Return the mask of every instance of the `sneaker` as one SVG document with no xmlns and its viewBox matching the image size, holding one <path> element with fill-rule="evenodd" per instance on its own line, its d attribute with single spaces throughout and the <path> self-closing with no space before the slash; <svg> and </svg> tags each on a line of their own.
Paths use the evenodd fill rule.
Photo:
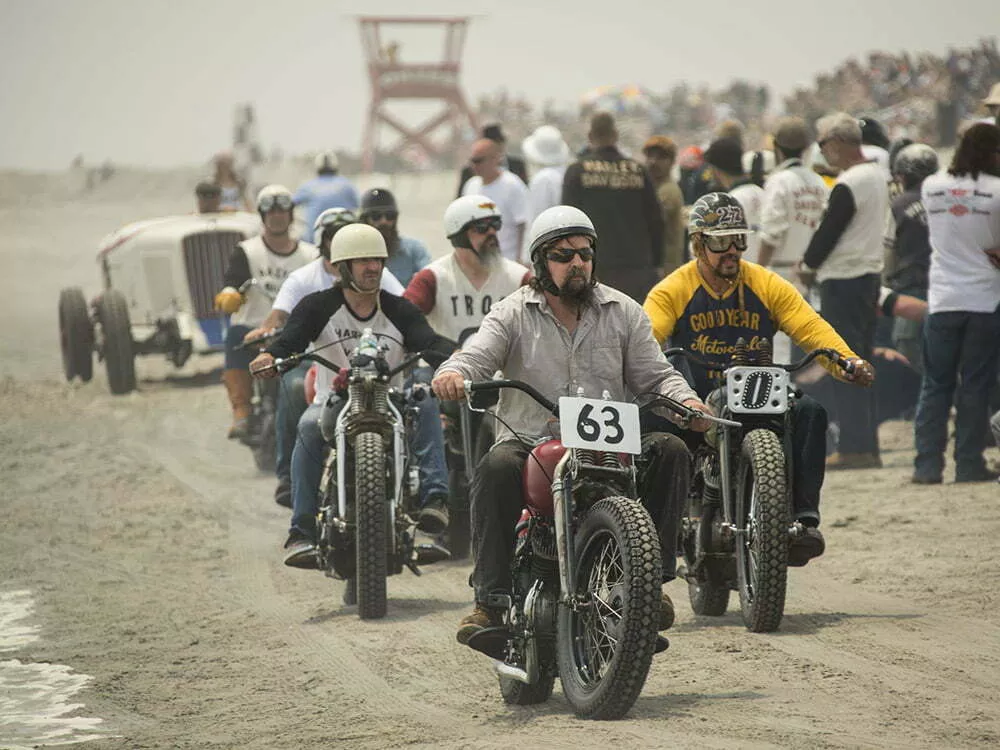
<svg viewBox="0 0 1000 750">
<path fill-rule="evenodd" d="M 811 559 L 821 556 L 825 550 L 825 539 L 817 527 L 803 527 L 801 532 L 792 538 L 789 548 L 788 557 L 788 565 L 792 567 L 800 567 L 806 565 Z"/>
<path fill-rule="evenodd" d="M 417 528 L 429 534 L 437 534 L 446 530 L 449 522 L 449 516 L 446 497 L 438 495 L 430 498 L 424 507 L 420 509 Z"/>
<path fill-rule="evenodd" d="M 291 567 L 310 569 L 315 569 L 319 567 L 315 544 L 312 539 L 297 531 L 292 531 L 284 545 L 286 552 L 284 559 L 284 564 Z"/>
<path fill-rule="evenodd" d="M 658 630 L 662 632 L 671 628 L 675 620 L 675 612 L 673 603 L 669 596 L 666 592 L 661 592 L 661 606 Z"/>
<path fill-rule="evenodd" d="M 280 477 L 274 494 L 275 502 L 279 505 L 291 509 L 292 507 L 292 494 L 290 477 Z"/>
<path fill-rule="evenodd" d="M 227 434 L 227 439 L 234 439 L 242 441 L 248 437 L 249 433 L 249 421 L 247 417 L 235 418 Z"/>
<path fill-rule="evenodd" d="M 835 452 L 827 458 L 825 466 L 827 470 L 844 470 L 865 469 L 882 468 L 882 462 L 880 456 L 874 453 L 845 453 Z"/>
<path fill-rule="evenodd" d="M 467 645 L 470 638 L 484 629 L 492 627 L 498 627 L 503 625 L 501 611 L 487 608 L 477 603 L 474 610 L 460 621 L 460 625 L 456 635 L 457 641 L 463 645 Z"/>
</svg>

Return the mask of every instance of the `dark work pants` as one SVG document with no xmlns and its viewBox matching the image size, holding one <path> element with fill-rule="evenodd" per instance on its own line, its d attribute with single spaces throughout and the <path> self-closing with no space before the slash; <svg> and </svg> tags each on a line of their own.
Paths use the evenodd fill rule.
<svg viewBox="0 0 1000 750">
<path fill-rule="evenodd" d="M 929 314 L 925 322 L 923 356 L 924 372 L 915 421 L 915 441 L 916 445 L 915 472 L 919 477 L 940 479 L 944 466 L 944 456 L 948 438 L 948 419 L 953 400 L 956 410 L 955 447 L 956 479 L 973 478 L 986 472 L 983 452 L 987 444 L 989 432 L 989 392 L 997 377 L 997 364 L 1000 353 L 1000 311 L 992 313 L 955 312 Z"/>
<path fill-rule="evenodd" d="M 873 358 L 877 303 L 880 283 L 878 274 L 869 274 L 855 278 L 827 280 L 820 284 L 821 313 L 857 355 L 869 361 Z M 875 392 L 872 388 L 863 389 L 848 383 L 838 381 L 832 390 L 840 432 L 838 451 L 843 454 L 879 454 Z"/>
<path fill-rule="evenodd" d="M 515 526 L 524 508 L 522 477 L 529 450 L 517 441 L 509 440 L 495 445 L 480 462 L 475 473 L 471 490 L 471 517 L 474 566 L 471 578 L 477 603 L 486 603 L 488 594 L 497 592 L 510 593 L 511 568 Z M 640 498 L 656 525 L 660 536 L 664 581 L 672 580 L 675 575 L 677 537 L 680 512 L 687 494 L 691 471 L 691 456 L 683 442 L 675 436 L 659 433 L 643 435 L 642 446 L 643 452 L 637 461 L 638 479 Z"/>
</svg>

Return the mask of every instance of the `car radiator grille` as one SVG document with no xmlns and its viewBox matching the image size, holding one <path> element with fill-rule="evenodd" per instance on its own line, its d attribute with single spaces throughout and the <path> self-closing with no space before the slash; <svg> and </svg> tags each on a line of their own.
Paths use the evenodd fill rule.
<svg viewBox="0 0 1000 750">
<path fill-rule="evenodd" d="M 245 236 L 238 232 L 217 231 L 192 234 L 184 238 L 183 245 L 184 259 L 190 294 L 196 317 L 200 319 L 218 315 L 214 310 L 214 297 L 224 286 L 224 276 L 230 254 L 237 244 L 243 240 Z"/>
</svg>

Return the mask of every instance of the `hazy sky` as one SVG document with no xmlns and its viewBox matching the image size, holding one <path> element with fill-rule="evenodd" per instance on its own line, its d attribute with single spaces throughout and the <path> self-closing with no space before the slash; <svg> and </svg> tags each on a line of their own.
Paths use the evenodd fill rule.
<svg viewBox="0 0 1000 750">
<path fill-rule="evenodd" d="M 332 146 L 358 149 L 369 93 L 356 16 L 406 13 L 476 15 L 466 42 L 464 85 L 470 101 L 503 85 L 539 104 L 548 97 L 568 104 L 594 85 L 632 82 L 662 91 L 681 80 L 719 86 L 736 77 L 768 83 L 779 95 L 848 58 L 875 49 L 945 52 L 949 45 L 971 45 L 984 35 L 1000 35 L 1000 0 L 955 0 L 937 4 L 900 0 L 755 0 L 603 0 L 498 0 L 389 0 L 364 3 L 348 0 L 35 0 L 0 0 L 0 107 L 3 111 L 0 167 L 63 168 L 79 152 L 88 159 L 156 165 L 202 162 L 229 142 L 235 102 L 255 101 L 263 143 L 292 153 Z M 431 40 L 399 32 L 403 59 L 412 60 Z"/>
</svg>

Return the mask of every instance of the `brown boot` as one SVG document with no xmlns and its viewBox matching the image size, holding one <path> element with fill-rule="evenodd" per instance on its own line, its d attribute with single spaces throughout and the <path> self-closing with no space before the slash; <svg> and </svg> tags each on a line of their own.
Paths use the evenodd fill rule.
<svg viewBox="0 0 1000 750">
<path fill-rule="evenodd" d="M 844 470 L 865 469 L 882 468 L 882 462 L 879 455 L 874 453 L 842 453 L 836 452 L 829 456 L 826 460 L 825 466 L 827 470 Z"/>
<path fill-rule="evenodd" d="M 253 390 L 252 381 L 249 371 L 244 369 L 227 369 L 223 371 L 222 379 L 228 394 L 233 414 L 233 423 L 227 435 L 229 439 L 242 439 L 247 436 L 248 426 L 248 419 L 251 413 L 251 401 Z"/>
</svg>

